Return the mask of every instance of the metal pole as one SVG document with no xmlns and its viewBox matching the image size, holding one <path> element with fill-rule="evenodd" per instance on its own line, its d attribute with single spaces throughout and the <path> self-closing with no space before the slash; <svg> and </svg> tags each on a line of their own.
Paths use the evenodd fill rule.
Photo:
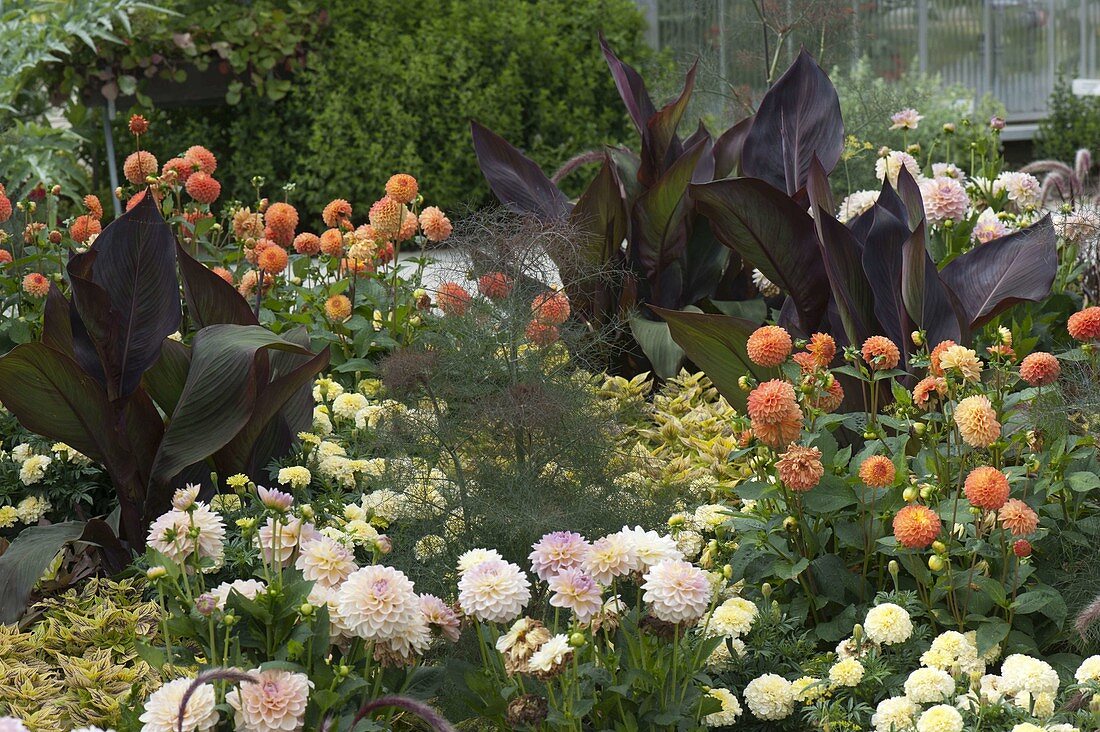
<svg viewBox="0 0 1100 732">
<path fill-rule="evenodd" d="M 111 122 L 114 117 L 114 100 L 107 100 L 102 114 L 106 153 L 113 206 L 114 212 L 116 217 L 120 216 L 122 212 L 121 203 L 115 194 L 115 190 L 119 187 L 118 174 L 115 156 L 115 150 Z"/>
<path fill-rule="evenodd" d="M 853 67 L 861 59 L 860 36 L 860 27 L 859 0 L 852 0 L 851 52 L 851 62 Z"/>
<path fill-rule="evenodd" d="M 983 69 L 981 94 L 992 93 L 993 89 L 993 18 L 991 4 L 991 0 L 983 0 L 982 16 L 983 36 Z"/>
<path fill-rule="evenodd" d="M 929 19 L 928 14 L 928 0 L 918 0 L 918 69 L 921 74 L 926 74 L 928 70 L 928 23 Z"/>
<path fill-rule="evenodd" d="M 1088 0 L 1080 0 L 1078 21 L 1079 23 L 1079 65 L 1078 73 L 1080 78 L 1085 78 L 1089 75 L 1088 54 L 1089 45 L 1088 32 Z"/>
</svg>

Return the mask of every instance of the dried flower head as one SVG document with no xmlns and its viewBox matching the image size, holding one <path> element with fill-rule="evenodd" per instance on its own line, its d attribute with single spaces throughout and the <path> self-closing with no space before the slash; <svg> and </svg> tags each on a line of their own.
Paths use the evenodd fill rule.
<svg viewBox="0 0 1100 732">
<path fill-rule="evenodd" d="M 821 461 L 822 454 L 819 448 L 791 445 L 776 463 L 777 472 L 784 485 L 796 492 L 806 492 L 818 484 L 824 473 L 824 468 Z"/>
</svg>

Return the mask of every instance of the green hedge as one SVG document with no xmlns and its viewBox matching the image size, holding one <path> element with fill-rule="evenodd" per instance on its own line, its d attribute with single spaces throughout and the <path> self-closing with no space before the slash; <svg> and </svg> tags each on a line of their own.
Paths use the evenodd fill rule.
<svg viewBox="0 0 1100 732">
<path fill-rule="evenodd" d="M 158 157 L 173 155 L 198 142 L 217 152 L 224 198 L 251 199 L 251 178 L 258 174 L 269 180 L 268 194 L 287 180 L 297 184 L 289 198 L 316 218 L 323 205 L 336 196 L 349 199 L 361 212 L 377 198 L 388 175 L 399 170 L 417 175 L 430 201 L 455 211 L 491 200 L 470 144 L 469 119 L 476 118 L 524 149 L 549 170 L 579 151 L 634 137 L 599 49 L 597 33 L 601 29 L 625 60 L 638 64 L 651 57 L 644 43 L 644 20 L 633 0 L 424 0 L 402 9 L 390 3 L 339 0 L 328 4 L 330 27 L 317 46 L 309 69 L 297 75 L 291 94 L 276 103 L 247 93 L 240 103 L 153 111 L 154 126 L 147 144 Z"/>
<path fill-rule="evenodd" d="M 1035 158 L 1050 159 L 1072 163 L 1077 150 L 1081 148 L 1095 149 L 1100 137 L 1100 97 L 1091 96 L 1080 97 L 1073 94 L 1070 83 L 1065 76 L 1060 76 L 1049 102 L 1048 116 L 1040 122 L 1035 143 Z"/>
</svg>

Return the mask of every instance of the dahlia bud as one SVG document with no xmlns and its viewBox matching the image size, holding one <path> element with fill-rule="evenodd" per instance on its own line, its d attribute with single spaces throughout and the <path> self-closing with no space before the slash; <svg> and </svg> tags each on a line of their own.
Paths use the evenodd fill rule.
<svg viewBox="0 0 1100 732">
<path fill-rule="evenodd" d="M 919 154 L 921 150 L 921 147 L 919 143 L 912 143 L 906 147 L 906 152 L 910 154 L 915 156 Z"/>
<path fill-rule="evenodd" d="M 798 520 L 793 516 L 789 516 L 784 519 L 783 524 L 784 529 L 788 531 L 793 531 L 798 528 Z"/>
<path fill-rule="evenodd" d="M 938 555 L 931 555 L 928 560 L 928 566 L 931 571 L 936 572 L 942 571 L 946 564 L 943 558 Z"/>
<path fill-rule="evenodd" d="M 115 198 L 121 200 L 123 196 L 122 195 L 123 192 L 121 187 L 116 187 L 114 190 L 114 194 Z"/>
<path fill-rule="evenodd" d="M 751 386 L 750 381 L 748 377 L 744 375 L 738 378 L 738 386 L 744 391 L 750 391 L 752 387 Z"/>
<path fill-rule="evenodd" d="M 927 500 L 931 496 L 932 492 L 932 487 L 927 485 L 920 488 L 920 498 Z"/>
<path fill-rule="evenodd" d="M 149 125 L 145 117 L 139 114 L 135 114 L 130 117 L 128 125 L 130 133 L 137 137 L 147 132 Z"/>
<path fill-rule="evenodd" d="M 724 578 L 728 580 L 732 579 L 733 575 L 733 567 L 729 564 L 727 564 L 722 567 L 722 573 Z"/>
<path fill-rule="evenodd" d="M 915 346 L 921 346 L 924 344 L 925 340 L 923 333 L 918 330 L 916 330 L 911 333 L 911 340 Z"/>
<path fill-rule="evenodd" d="M 62 240 L 62 236 L 61 232 L 55 229 L 50 231 L 48 237 L 49 241 L 53 244 L 60 244 Z"/>
<path fill-rule="evenodd" d="M 211 593 L 203 593 L 196 598 L 195 603 L 195 608 L 198 613 L 205 617 L 209 617 L 216 609 L 216 599 Z"/>
<path fill-rule="evenodd" d="M 859 643 L 862 639 L 864 634 L 864 630 L 861 624 L 856 623 L 853 628 L 852 635 L 853 639 Z"/>
<path fill-rule="evenodd" d="M 578 632 L 574 632 L 569 637 L 568 641 L 570 646 L 577 648 L 583 647 L 586 644 L 587 640 L 583 633 Z"/>
<path fill-rule="evenodd" d="M 868 440 L 872 440 L 876 438 L 876 434 L 874 430 L 869 428 L 869 429 L 865 430 L 863 434 L 864 439 Z"/>
<path fill-rule="evenodd" d="M 941 554 L 947 551 L 947 546 L 942 542 L 937 540 L 932 543 L 932 549 L 936 552 Z"/>
<path fill-rule="evenodd" d="M 824 385 L 826 389 L 831 389 L 836 381 L 834 374 L 830 372 L 825 375 L 824 381 Z"/>
<path fill-rule="evenodd" d="M 1029 557 L 1032 553 L 1032 547 L 1029 541 L 1024 539 L 1020 539 L 1013 543 L 1013 551 L 1016 557 L 1021 558 Z"/>
<path fill-rule="evenodd" d="M 907 486 L 903 492 L 903 499 L 907 502 L 911 502 L 915 501 L 918 497 L 919 493 L 917 488 L 913 486 Z"/>
<path fill-rule="evenodd" d="M 923 436 L 927 429 L 927 425 L 923 422 L 916 422 L 913 426 L 913 431 L 915 435 L 919 436 Z"/>
<path fill-rule="evenodd" d="M 992 130 L 997 131 L 1003 130 L 1006 125 L 1005 119 L 999 116 L 993 116 L 990 120 L 989 125 Z"/>
<path fill-rule="evenodd" d="M 146 573 L 147 579 L 155 581 L 167 575 L 167 569 L 162 566 L 158 565 L 149 568 Z"/>
<path fill-rule="evenodd" d="M 947 122 L 943 125 L 942 129 L 944 133 L 949 135 L 955 133 L 956 127 L 954 123 Z"/>
<path fill-rule="evenodd" d="M 392 550 L 392 541 L 386 534 L 380 534 L 375 541 L 375 547 L 378 552 L 384 555 L 389 554 Z"/>
<path fill-rule="evenodd" d="M 674 528 L 681 527 L 686 524 L 686 517 L 682 514 L 677 514 L 670 517 L 667 522 L 669 527 Z"/>
<path fill-rule="evenodd" d="M 313 615 L 315 609 L 313 605 L 308 602 L 302 604 L 299 608 L 299 612 L 302 617 L 309 617 Z"/>
<path fill-rule="evenodd" d="M 55 197 L 60 196 L 62 189 L 60 185 L 55 184 L 51 189 L 51 194 Z"/>
<path fill-rule="evenodd" d="M 891 152 L 890 148 L 886 146 L 883 146 L 878 149 L 877 154 L 878 157 L 883 158 L 887 157 Z"/>
</svg>

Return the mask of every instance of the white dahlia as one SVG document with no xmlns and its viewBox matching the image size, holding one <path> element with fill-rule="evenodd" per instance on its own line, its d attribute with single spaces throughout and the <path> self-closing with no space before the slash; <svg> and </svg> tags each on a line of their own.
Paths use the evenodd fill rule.
<svg viewBox="0 0 1100 732">
<path fill-rule="evenodd" d="M 930 224 L 937 225 L 949 220 L 956 222 L 960 221 L 966 216 L 970 203 L 968 195 L 964 187 L 959 181 L 949 177 L 939 177 L 922 180 L 920 186 L 926 218 Z"/>
<path fill-rule="evenodd" d="M 419 596 L 415 593 L 413 584 L 400 570 L 380 565 L 371 565 L 354 571 L 337 590 L 335 601 L 337 615 L 349 634 L 368 640 L 379 641 L 388 640 L 404 635 L 410 626 L 422 619 Z"/>
<path fill-rule="evenodd" d="M 530 599 L 530 583 L 517 565 L 500 559 L 488 559 L 475 565 L 462 574 L 458 584 L 460 606 L 465 613 L 479 620 L 489 622 L 509 622 L 517 617 Z"/>
<path fill-rule="evenodd" d="M 353 553 L 346 546 L 327 536 L 318 536 L 301 544 L 299 555 L 295 563 L 296 568 L 302 571 L 304 579 L 309 580 L 326 587 L 334 587 L 343 582 L 356 568 Z"/>
<path fill-rule="evenodd" d="M 179 714 L 183 697 L 194 680 L 185 677 L 164 684 L 146 700 L 143 714 L 138 718 L 143 724 L 140 732 L 175 732 L 181 728 Z M 219 721 L 214 688 L 210 683 L 204 683 L 197 687 L 189 699 L 182 718 L 182 732 L 202 732 L 213 729 Z"/>
<path fill-rule="evenodd" d="M 693 622 L 705 613 L 712 596 L 712 587 L 706 572 L 683 560 L 668 560 L 655 565 L 644 575 L 641 587 L 644 591 L 643 598 L 649 605 L 654 615 L 660 620 L 676 623 L 685 622 Z"/>
<path fill-rule="evenodd" d="M 302 729 L 310 690 L 314 686 L 305 674 L 276 669 L 262 670 L 258 668 L 248 672 L 259 679 L 257 683 L 242 682 L 239 687 L 227 693 L 226 702 L 233 708 L 235 729 L 239 732 L 297 732 Z"/>
</svg>

